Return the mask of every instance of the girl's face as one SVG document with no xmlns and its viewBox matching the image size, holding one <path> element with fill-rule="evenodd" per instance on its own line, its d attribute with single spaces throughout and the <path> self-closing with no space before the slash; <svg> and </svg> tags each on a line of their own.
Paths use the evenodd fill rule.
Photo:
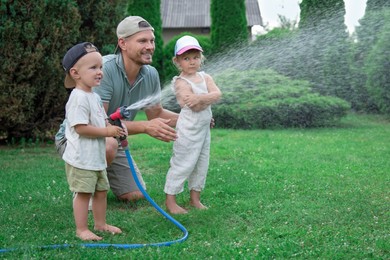
<svg viewBox="0 0 390 260">
<path fill-rule="evenodd" d="M 197 72 L 199 69 L 201 65 L 202 61 L 202 54 L 200 51 L 196 50 L 190 50 L 176 57 L 176 62 L 179 67 L 183 73 L 189 74 L 193 74 Z"/>
</svg>

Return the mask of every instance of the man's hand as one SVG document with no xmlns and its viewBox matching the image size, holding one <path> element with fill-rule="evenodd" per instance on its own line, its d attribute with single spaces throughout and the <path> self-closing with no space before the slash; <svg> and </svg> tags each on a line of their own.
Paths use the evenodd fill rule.
<svg viewBox="0 0 390 260">
<path fill-rule="evenodd" d="M 145 133 L 159 140 L 166 142 L 175 141 L 177 138 L 176 132 L 173 128 L 169 126 L 169 124 L 171 120 L 169 119 L 156 118 L 146 122 L 146 124 Z"/>
<path fill-rule="evenodd" d="M 124 122 L 122 120 L 121 123 L 122 127 L 125 132 L 125 135 L 128 136 L 128 130 Z"/>
</svg>

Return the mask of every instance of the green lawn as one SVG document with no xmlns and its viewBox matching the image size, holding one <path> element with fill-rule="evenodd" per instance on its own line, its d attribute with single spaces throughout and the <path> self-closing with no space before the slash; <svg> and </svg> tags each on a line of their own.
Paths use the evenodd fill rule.
<svg viewBox="0 0 390 260">
<path fill-rule="evenodd" d="M 187 241 L 166 247 L 145 247 L 136 249 L 88 248 L 79 246 L 81 242 L 76 238 L 72 212 L 72 197 L 65 179 L 64 163 L 57 155 L 53 146 L 39 147 L 32 145 L 21 147 L 1 147 L 0 152 L 0 249 L 17 249 L 0 253 L 0 258 L 13 259 L 113 259 L 263 259 L 281 259 L 288 258 L 311 259 L 390 259 L 390 188 L 390 122 L 380 117 L 348 115 L 338 128 L 242 131 L 218 129 L 212 129 L 212 147 L 209 173 L 202 197 L 209 210 L 203 211 L 191 209 L 188 215 L 173 216 L 190 232 Z M 145 200 L 136 204 L 127 204 L 117 201 L 110 191 L 108 198 L 108 222 L 120 226 L 125 233 L 114 236 L 105 234 L 103 243 L 126 244 L 155 243 L 179 239 L 182 235 L 181 231 L 162 216 Z M 149 195 L 165 210 L 163 188 L 173 143 L 163 143 L 145 135 L 129 137 L 131 152 L 144 175 Z M 188 208 L 188 191 L 178 196 L 178 202 Z M 64 245 L 73 245 L 67 248 L 51 249 L 41 249 L 42 245 Z"/>
</svg>

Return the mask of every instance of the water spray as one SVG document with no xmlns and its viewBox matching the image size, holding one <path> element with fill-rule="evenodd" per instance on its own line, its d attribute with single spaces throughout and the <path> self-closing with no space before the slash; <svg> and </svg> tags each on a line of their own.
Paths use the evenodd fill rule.
<svg viewBox="0 0 390 260">
<path fill-rule="evenodd" d="M 142 186 L 138 178 L 133 162 L 128 145 L 127 136 L 121 136 L 118 140 L 125 151 L 126 156 L 129 164 L 132 175 L 139 189 L 144 196 L 155 209 L 162 215 L 176 226 L 183 232 L 183 236 L 179 239 L 175 240 L 156 243 L 142 244 L 118 244 L 96 243 L 83 243 L 75 245 L 69 244 L 61 244 L 51 245 L 37 246 L 38 249 L 56 249 L 69 248 L 77 246 L 88 248 L 107 248 L 128 249 L 132 249 L 150 246 L 158 247 L 167 246 L 185 241 L 188 237 L 188 232 L 184 226 L 167 213 L 160 207 L 155 203 Z M 134 111 L 131 109 L 138 108 L 134 106 L 130 106 L 128 107 L 124 106 L 119 108 L 109 116 L 109 122 L 117 126 L 122 127 L 121 119 L 125 119 L 130 118 L 134 115 Z M 17 250 L 17 248 L 11 248 L 9 249 L 0 249 L 0 254 Z"/>
</svg>

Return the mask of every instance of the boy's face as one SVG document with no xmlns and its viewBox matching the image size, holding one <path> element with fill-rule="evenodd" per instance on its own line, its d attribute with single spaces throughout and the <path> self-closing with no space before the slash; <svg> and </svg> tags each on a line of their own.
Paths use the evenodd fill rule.
<svg viewBox="0 0 390 260">
<path fill-rule="evenodd" d="M 71 70 L 72 76 L 74 77 L 77 86 L 82 88 L 85 90 L 91 89 L 92 87 L 100 85 L 101 81 L 103 77 L 102 65 L 103 66 L 101 53 L 97 52 L 91 52 L 82 57 L 75 65 Z"/>
<path fill-rule="evenodd" d="M 125 57 L 129 59 L 133 62 L 139 65 L 152 64 L 152 58 L 155 48 L 155 38 L 154 34 L 152 30 L 148 30 L 146 31 L 142 31 L 124 39 L 121 39 L 122 43 L 122 52 Z"/>
</svg>

